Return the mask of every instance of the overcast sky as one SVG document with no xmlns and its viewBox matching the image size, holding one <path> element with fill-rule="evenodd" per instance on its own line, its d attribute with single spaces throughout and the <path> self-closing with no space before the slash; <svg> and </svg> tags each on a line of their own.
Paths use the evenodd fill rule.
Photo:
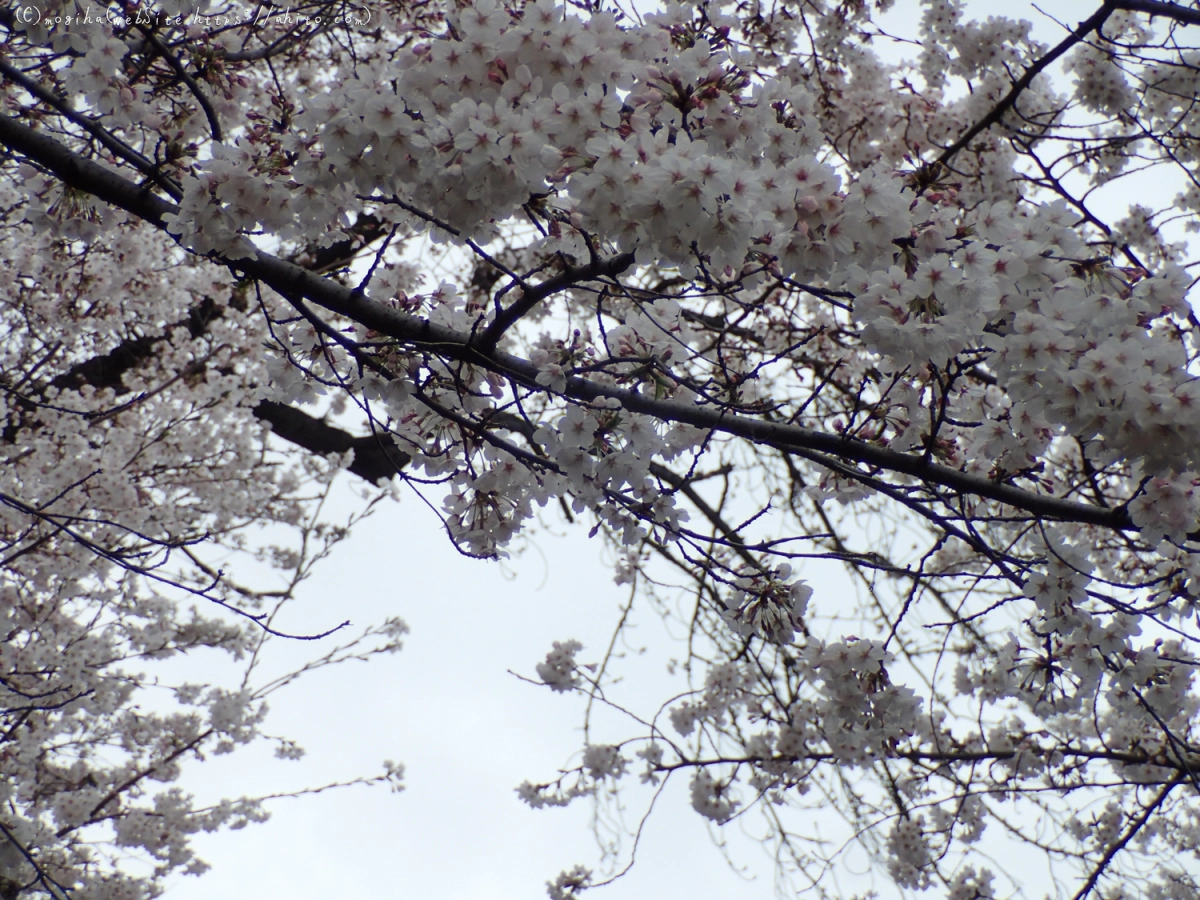
<svg viewBox="0 0 1200 900">
<path fill-rule="evenodd" d="M 298 900 L 350 896 L 527 899 L 544 895 L 544 882 L 564 868 L 596 859 L 586 799 L 567 809 L 529 810 L 513 791 L 521 781 L 551 778 L 580 745 L 581 705 L 575 700 L 519 681 L 508 668 L 530 675 L 553 641 L 576 637 L 588 645 L 580 660 L 599 658 L 626 595 L 600 560 L 600 545 L 578 529 L 564 539 L 545 535 L 513 566 L 518 576 L 506 579 L 496 565 L 461 558 L 438 531 L 432 515 L 417 501 L 387 504 L 304 588 L 288 622 L 313 630 L 349 617 L 361 625 L 399 613 L 413 629 L 399 655 L 315 674 L 274 699 L 268 731 L 297 738 L 310 753 L 300 762 L 278 762 L 266 747 L 194 764 L 185 781 L 204 798 L 281 791 L 377 771 L 385 757 L 406 763 L 408 789 L 396 795 L 383 788 L 351 788 L 274 804 L 271 822 L 199 839 L 199 847 L 214 869 L 201 878 L 182 878 L 168 895 L 174 900 L 284 896 Z M 735 874 L 713 846 L 701 818 L 689 808 L 683 780 L 660 799 L 633 872 L 606 892 L 613 900 L 675 893 L 696 898 L 771 897 L 771 865 L 759 846 L 744 840 L 733 854 L 758 880 Z M 661 702 L 673 690 L 660 655 L 626 686 L 625 696 Z M 647 618 L 637 634 L 662 649 L 661 626 Z M 276 665 L 312 651 L 295 645 L 277 648 Z"/>
</svg>

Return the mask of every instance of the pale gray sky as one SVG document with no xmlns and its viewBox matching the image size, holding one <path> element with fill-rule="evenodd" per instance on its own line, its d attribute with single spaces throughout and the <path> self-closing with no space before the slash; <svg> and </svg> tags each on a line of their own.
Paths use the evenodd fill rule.
<svg viewBox="0 0 1200 900">
<path fill-rule="evenodd" d="M 588 646 L 579 659 L 595 659 L 606 644 L 627 589 L 617 587 L 599 558 L 600 543 L 578 528 L 565 538 L 545 535 L 535 539 L 545 558 L 532 549 L 512 565 L 518 576 L 506 579 L 499 566 L 463 558 L 454 551 L 423 504 L 410 498 L 384 507 L 304 588 L 289 621 L 315 629 L 348 616 L 361 625 L 399 613 L 413 629 L 399 655 L 318 673 L 273 700 L 268 731 L 297 738 L 310 752 L 301 762 L 278 762 L 266 747 L 194 764 L 185 781 L 204 798 L 285 790 L 376 771 L 385 757 L 406 763 L 408 788 L 400 794 L 356 787 L 274 804 L 271 822 L 198 839 L 198 847 L 214 869 L 201 878 L 183 878 L 167 894 L 173 900 L 237 900 L 281 896 L 302 900 L 357 896 L 503 900 L 544 896 L 544 882 L 564 868 L 596 858 L 586 799 L 567 809 L 529 810 L 513 792 L 520 781 L 551 777 L 579 746 L 580 702 L 519 681 L 507 669 L 530 674 L 554 641 L 576 636 Z M 610 900 L 677 894 L 697 899 L 771 897 L 772 866 L 757 845 L 743 840 L 734 857 L 759 877 L 749 882 L 726 865 L 688 801 L 682 778 L 659 802 L 632 874 L 605 891 Z M 657 655 L 644 680 L 631 681 L 626 695 L 661 701 L 672 689 Z M 646 620 L 638 634 L 662 647 L 658 622 Z M 277 655 L 302 659 L 312 648 L 292 644 Z"/>
</svg>

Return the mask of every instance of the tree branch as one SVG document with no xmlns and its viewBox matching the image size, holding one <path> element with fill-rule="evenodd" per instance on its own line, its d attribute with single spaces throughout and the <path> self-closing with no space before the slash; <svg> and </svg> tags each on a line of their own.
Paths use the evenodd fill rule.
<svg viewBox="0 0 1200 900">
<path fill-rule="evenodd" d="M 956 141 L 944 150 L 937 160 L 937 164 L 945 165 L 977 136 L 991 126 L 1001 121 L 1003 117 L 1015 104 L 1020 95 L 1029 87 L 1035 77 L 1071 48 L 1082 41 L 1093 31 L 1098 30 L 1118 8 L 1128 8 L 1128 4 L 1107 0 L 1100 9 L 1081 23 L 1071 34 L 1033 64 L 1025 72 L 1013 85 L 1008 94 L 997 103 L 990 113 L 970 128 Z"/>
<path fill-rule="evenodd" d="M 1130 11 L 1147 13 L 1151 16 L 1162 16 L 1186 24 L 1200 24 L 1200 10 L 1186 8 L 1174 3 L 1164 2 L 1157 0 L 1118 0 L 1113 5 L 1118 9 Z"/>
<path fill-rule="evenodd" d="M 543 300 L 573 285 L 603 277 L 613 277 L 625 271 L 634 263 L 634 253 L 626 252 L 604 259 L 599 259 L 582 266 L 569 266 L 562 272 L 536 285 L 524 288 L 523 295 L 500 313 L 474 344 L 481 353 L 488 354 L 493 352 L 504 333 Z"/>
<path fill-rule="evenodd" d="M 399 448 L 390 436 L 382 435 L 355 436 L 290 406 L 273 401 L 261 401 L 252 411 L 256 418 L 271 425 L 273 434 L 314 454 L 325 455 L 354 450 L 354 459 L 348 471 L 373 483 L 389 479 L 410 462 L 411 456 Z M 125 374 L 151 357 L 157 345 L 167 338 L 163 335 L 135 337 L 124 341 L 108 353 L 80 362 L 48 383 L 59 389 L 77 389 L 85 384 L 95 388 L 112 390 L 117 397 L 130 392 L 122 381 Z M 209 298 L 191 308 L 187 319 L 167 328 L 187 327 L 194 338 L 207 331 L 208 322 L 221 315 L 220 310 Z"/>
<path fill-rule="evenodd" d="M 207 95 L 198 83 L 187 71 L 182 62 L 165 48 L 150 29 L 141 25 L 137 26 L 151 46 L 155 49 L 184 82 L 201 107 L 209 123 L 213 139 L 218 142 L 223 142 L 224 138 L 219 118 Z"/>
<path fill-rule="evenodd" d="M 354 457 L 348 471 L 373 483 L 389 479 L 410 462 L 411 456 L 399 448 L 390 435 L 371 435 L 356 437 L 300 410 L 274 401 L 261 401 L 252 412 L 259 419 L 270 424 L 274 434 L 308 451 L 322 455 L 354 451 Z"/>
<path fill-rule="evenodd" d="M 86 131 L 117 157 L 124 159 L 176 199 L 182 198 L 182 191 L 178 183 L 161 172 L 156 164 L 117 138 L 104 128 L 70 107 L 66 100 L 59 97 L 42 85 L 27 77 L 24 73 L 0 59 L 0 74 L 13 82 L 75 124 Z"/>
<path fill-rule="evenodd" d="M 1130 823 L 1124 834 L 1110 845 L 1103 857 L 1093 869 L 1085 883 L 1074 896 L 1073 900 L 1084 900 L 1094 889 L 1099 879 L 1107 869 L 1113 858 L 1133 839 L 1149 820 L 1151 816 L 1165 801 L 1173 789 L 1185 780 L 1181 775 L 1164 785 L 1137 819 Z"/>
<path fill-rule="evenodd" d="M 565 396 L 578 401 L 615 399 L 627 410 L 775 447 L 786 452 L 809 450 L 916 478 L 945 488 L 994 500 L 1038 517 L 1094 525 L 1120 531 L 1136 528 L 1125 508 L 1107 509 L 1031 492 L 890 449 L 843 436 L 749 418 L 715 406 L 665 400 L 573 376 L 566 379 Z M 499 351 L 484 352 L 469 335 L 371 300 L 360 293 L 265 252 L 244 240 L 236 261 L 213 256 L 219 262 L 262 282 L 284 296 L 295 295 L 398 341 L 496 371 L 533 390 L 545 390 L 536 381 L 540 369 L 531 361 Z M 66 183 L 136 215 L 165 230 L 164 217 L 176 213 L 176 207 L 96 163 L 78 156 L 58 141 L 38 133 L 10 117 L 0 115 L 0 143 L 39 162 Z"/>
</svg>

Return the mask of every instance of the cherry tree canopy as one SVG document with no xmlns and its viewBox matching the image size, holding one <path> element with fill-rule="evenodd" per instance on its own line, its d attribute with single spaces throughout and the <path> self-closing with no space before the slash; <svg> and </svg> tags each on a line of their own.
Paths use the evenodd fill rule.
<svg viewBox="0 0 1200 900">
<path fill-rule="evenodd" d="M 647 16 L 608 1 L 522 3 L 309 0 L 287 10 L 173 0 L 142 7 L 50 1 L 0 12 L 3 322 L 0 344 L 0 896 L 134 900 L 155 895 L 170 872 L 203 870 L 188 835 L 262 817 L 254 798 L 201 809 L 176 785 L 181 761 L 259 739 L 267 695 L 291 679 L 259 681 L 255 665 L 280 608 L 346 529 L 321 521 L 321 498 L 342 469 L 382 496 L 407 484 L 431 499 L 461 553 L 498 558 L 539 515 L 581 521 L 615 548 L 618 582 L 676 626 L 692 691 L 628 714 L 624 740 L 586 744 L 560 777 L 519 787 L 532 807 L 612 797 L 636 767 L 646 783 L 686 778 L 696 812 L 718 824 L 762 812 L 774 857 L 792 885 L 830 896 L 843 847 L 807 840 L 801 810 L 832 809 L 895 885 L 961 900 L 1010 895 L 1022 881 L 990 858 L 1007 841 L 1051 862 L 1058 897 L 1194 898 L 1200 890 L 1200 693 L 1194 679 L 1200 628 L 1200 386 L 1186 233 L 1200 223 L 1200 6 L 1147 0 L 1107 0 L 1046 46 L 1024 21 L 967 22 L 956 0 L 926 1 L 911 65 L 888 66 L 875 54 L 888 1 L 669 2 Z M 244 671 L 239 691 L 177 684 L 163 710 L 143 704 L 150 661 L 204 647 L 225 651 Z M 541 683 L 603 703 L 617 661 L 564 637 L 535 668 Z M 399 648 L 399 619 L 350 637 L 318 634 L 318 666 Z M 281 571 L 283 589 L 254 589 L 214 564 L 232 551 L 253 555 Z M 802 577 L 817 560 L 844 562 L 860 596 L 824 596 Z M 1096 201 L 1127 176 L 1157 187 L 1110 221 Z M 550 882 L 551 897 L 573 897 L 601 879 L 581 867 Z"/>
</svg>

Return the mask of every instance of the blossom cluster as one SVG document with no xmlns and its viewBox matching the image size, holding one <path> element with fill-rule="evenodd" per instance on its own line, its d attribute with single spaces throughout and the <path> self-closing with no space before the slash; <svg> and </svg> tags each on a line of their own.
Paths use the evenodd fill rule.
<svg viewBox="0 0 1200 900">
<path fill-rule="evenodd" d="M 790 581 L 791 566 L 784 564 L 770 572 L 746 574 L 736 580 L 734 589 L 724 600 L 726 608 L 723 614 L 734 631 L 745 636 L 753 635 L 776 643 L 791 643 L 796 632 L 804 630 L 804 615 L 813 592 L 812 588 L 801 580 Z"/>
</svg>

